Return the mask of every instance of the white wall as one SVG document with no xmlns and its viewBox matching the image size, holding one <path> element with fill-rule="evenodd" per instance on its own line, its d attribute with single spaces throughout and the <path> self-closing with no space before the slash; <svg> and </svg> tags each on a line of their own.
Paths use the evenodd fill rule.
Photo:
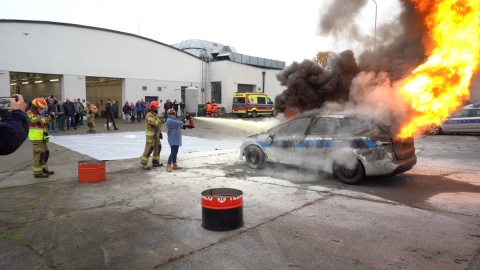
<svg viewBox="0 0 480 270">
<path fill-rule="evenodd" d="M 264 92 L 274 101 L 275 96 L 282 93 L 285 87 L 281 86 L 276 78 L 276 74 L 280 72 L 279 70 L 270 70 L 246 65 L 228 61 L 220 61 L 216 62 L 211 62 L 211 82 L 222 81 L 222 103 L 219 104 L 220 107 L 225 107 L 227 113 L 231 113 L 231 110 L 233 95 L 237 90 L 237 84 L 245 84 L 254 85 L 257 92 L 259 87 L 262 88 L 263 80 L 263 76 L 262 72 L 265 72 L 265 88 Z M 207 93 L 207 100 L 211 100 L 211 93 Z M 259 92 L 263 92 L 261 88 Z"/>
<path fill-rule="evenodd" d="M 23 72 L 55 74 L 78 74 L 87 76 L 150 79 L 181 81 L 201 81 L 201 61 L 195 57 L 164 44 L 133 35 L 94 28 L 44 22 L 13 22 L 5 21 L 0 23 L 0 35 L 3 41 L 1 45 L 0 56 L 0 70 Z"/>
<path fill-rule="evenodd" d="M 6 70 L 0 70 L 0 97 L 7 97 L 11 96 L 10 87 L 10 75 L 8 71 Z"/>
</svg>

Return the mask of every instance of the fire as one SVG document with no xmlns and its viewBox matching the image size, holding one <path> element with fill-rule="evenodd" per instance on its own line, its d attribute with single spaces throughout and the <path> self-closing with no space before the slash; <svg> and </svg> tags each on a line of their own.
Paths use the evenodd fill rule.
<svg viewBox="0 0 480 270">
<path fill-rule="evenodd" d="M 418 132 L 418 127 L 426 126 L 433 123 L 439 124 L 453 111 L 469 98 L 469 87 L 472 76 L 480 64 L 480 0 L 411 0 L 418 12 L 428 12 L 425 18 L 425 23 L 429 30 L 429 36 L 433 47 L 426 62 L 415 69 L 405 81 L 400 90 L 402 94 L 410 103 L 416 115 L 402 127 L 399 136 L 403 138 L 411 136 Z"/>
</svg>

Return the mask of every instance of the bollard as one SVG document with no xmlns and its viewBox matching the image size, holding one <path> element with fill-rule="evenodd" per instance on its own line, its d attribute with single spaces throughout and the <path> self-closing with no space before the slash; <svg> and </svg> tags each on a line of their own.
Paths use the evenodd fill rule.
<svg viewBox="0 0 480 270">
<path fill-rule="evenodd" d="M 206 190 L 201 193 L 202 197 L 201 203 L 202 207 L 202 227 L 209 230 L 218 231 L 234 230 L 243 226 L 243 192 L 237 189 L 223 188 L 215 188 Z"/>
<path fill-rule="evenodd" d="M 93 159 L 91 160 L 78 161 L 78 181 L 82 183 L 92 183 L 104 181 L 106 178 L 105 161 L 101 161 Z"/>
</svg>

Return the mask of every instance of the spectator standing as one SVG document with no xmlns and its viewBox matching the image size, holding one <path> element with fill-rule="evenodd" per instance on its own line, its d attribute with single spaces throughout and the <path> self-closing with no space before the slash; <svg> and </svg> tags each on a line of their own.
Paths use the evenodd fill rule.
<svg viewBox="0 0 480 270">
<path fill-rule="evenodd" d="M 110 131 L 109 122 L 110 121 L 111 121 L 114 127 L 114 130 L 118 130 L 118 128 L 116 126 L 114 118 L 113 111 L 112 101 L 109 99 L 108 98 L 105 106 L 106 112 L 106 122 L 107 130 Z"/>
<path fill-rule="evenodd" d="M 135 123 L 136 108 L 133 102 L 130 103 L 131 115 L 131 122 L 134 123 Z"/>
<path fill-rule="evenodd" d="M 0 155 L 7 155 L 12 153 L 16 151 L 23 143 L 26 139 L 28 135 L 29 131 L 29 120 L 25 111 L 26 105 L 22 95 L 14 94 L 11 100 L 11 112 L 6 120 L 2 118 L 2 120 L 0 123 Z"/>
<path fill-rule="evenodd" d="M 65 110 L 63 106 L 64 102 L 63 101 L 59 101 L 57 105 L 58 116 L 56 120 L 57 124 L 57 130 L 65 131 Z"/>
<path fill-rule="evenodd" d="M 177 101 L 176 100 L 175 98 L 172 104 L 172 109 L 175 110 L 176 113 L 178 113 L 179 105 Z"/>
<path fill-rule="evenodd" d="M 124 116 L 125 114 L 125 119 L 127 124 L 131 122 L 131 109 L 129 104 L 127 100 L 126 102 L 122 109 Z"/>
<path fill-rule="evenodd" d="M 74 99 L 73 102 L 75 109 L 74 120 L 75 118 L 75 127 L 78 127 L 79 122 L 80 110 L 80 104 L 79 104 L 77 99 Z"/>
<path fill-rule="evenodd" d="M 167 112 L 168 115 L 166 123 L 167 128 L 168 140 L 171 150 L 170 156 L 169 156 L 166 169 L 167 172 L 171 172 L 173 168 L 173 170 L 181 169 L 182 167 L 178 166 L 177 161 L 177 156 L 179 148 L 182 144 L 182 137 L 181 130 L 182 126 L 185 130 L 186 127 L 183 122 L 176 119 L 176 111 L 170 108 Z"/>
<path fill-rule="evenodd" d="M 78 125 L 85 125 L 83 124 L 83 120 L 84 114 L 85 116 L 84 109 L 85 107 L 81 101 L 80 97 L 79 99 L 78 97 L 77 101 L 79 108 L 79 115 L 78 120 L 79 118 Z"/>
<path fill-rule="evenodd" d="M 143 99 L 141 99 L 141 102 L 140 100 L 142 107 L 142 116 L 145 121 L 145 119 L 147 111 L 147 106 Z"/>
<path fill-rule="evenodd" d="M 52 98 L 50 98 L 49 97 L 48 102 L 47 114 L 51 114 L 58 115 L 58 112 L 56 100 Z M 48 123 L 48 131 L 51 132 L 57 132 L 57 130 L 56 121 L 52 121 L 49 125 Z"/>
<path fill-rule="evenodd" d="M 112 101 L 111 106 L 112 106 L 113 114 L 113 118 L 116 118 L 114 119 L 118 118 L 118 104 L 117 106 L 116 101 Z"/>
<path fill-rule="evenodd" d="M 141 120 L 143 116 L 143 109 L 142 104 L 140 100 L 137 100 L 135 107 L 136 109 L 136 114 L 137 122 L 141 122 Z"/>
<path fill-rule="evenodd" d="M 164 113 L 165 115 L 164 116 L 166 120 L 168 117 L 168 113 L 167 113 L 169 109 L 172 109 L 172 104 L 170 100 L 168 99 L 167 99 L 164 105 L 164 107 L 165 112 Z"/>
<path fill-rule="evenodd" d="M 186 105 L 184 101 L 182 100 L 184 99 L 182 99 L 179 105 L 180 106 L 181 116 L 182 118 L 185 117 L 185 109 Z"/>
<path fill-rule="evenodd" d="M 71 102 L 69 98 L 67 98 L 66 101 L 63 106 L 64 106 L 65 112 L 66 122 L 67 130 L 69 130 L 73 127 L 76 131 L 77 130 L 76 123 L 74 118 L 75 114 L 75 107 L 73 103 Z"/>
</svg>

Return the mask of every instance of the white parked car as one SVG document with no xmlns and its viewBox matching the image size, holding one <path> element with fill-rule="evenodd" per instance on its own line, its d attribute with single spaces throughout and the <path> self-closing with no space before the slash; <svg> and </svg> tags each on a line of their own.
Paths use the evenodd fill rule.
<svg viewBox="0 0 480 270">
<path fill-rule="evenodd" d="M 434 124 L 430 125 L 427 130 L 428 133 L 434 135 L 442 133 L 480 133 L 480 103 L 468 105 L 461 109 L 453 113 L 443 121 L 443 123 L 439 126 Z"/>
</svg>

